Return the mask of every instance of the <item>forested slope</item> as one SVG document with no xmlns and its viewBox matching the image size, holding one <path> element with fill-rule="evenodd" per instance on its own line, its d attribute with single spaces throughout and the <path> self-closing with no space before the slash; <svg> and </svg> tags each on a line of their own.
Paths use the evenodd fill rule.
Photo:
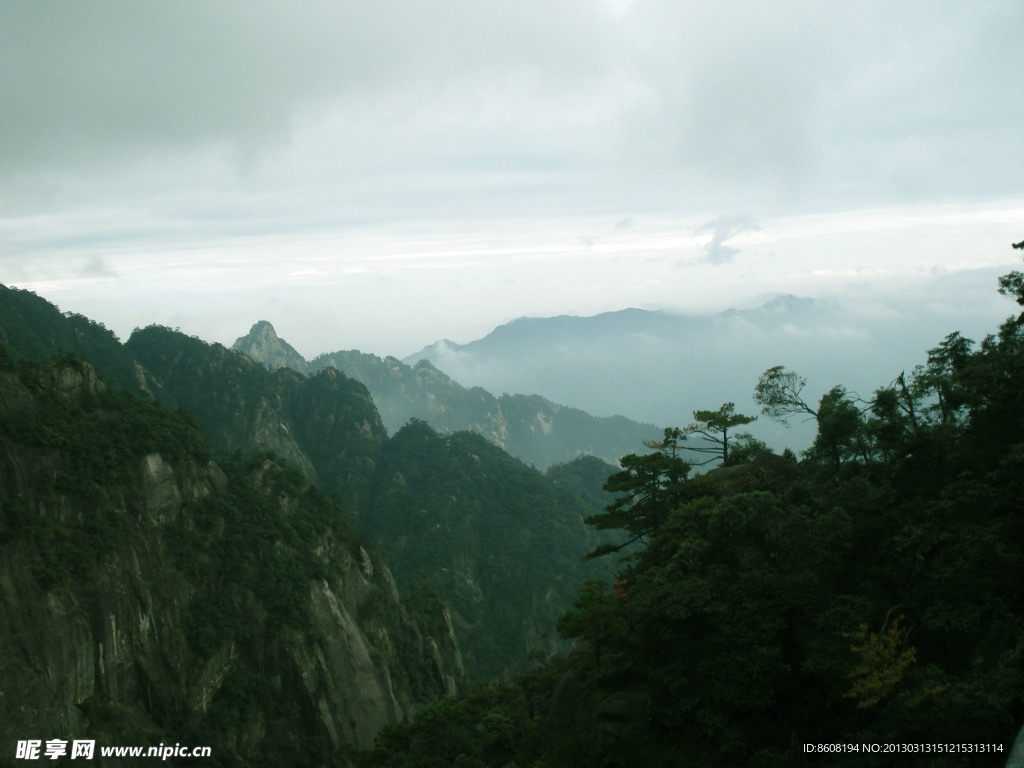
<svg viewBox="0 0 1024 768">
<path fill-rule="evenodd" d="M 271 371 L 242 354 L 159 325 L 136 330 L 126 344 L 87 319 L 68 317 L 42 298 L 19 290 L 0 294 L 0 317 L 32 317 L 34 333 L 20 339 L 15 356 L 41 360 L 54 348 L 82 354 L 89 351 L 67 327 L 67 323 L 84 323 L 104 343 L 101 359 L 119 362 L 134 371 L 130 388 L 172 407 L 193 413 L 222 464 L 244 462 L 249 456 L 270 452 L 327 494 L 337 494 L 338 503 L 363 532 L 377 542 L 386 559 L 402 556 L 396 574 L 401 584 L 428 602 L 442 600 L 456 606 L 456 634 L 467 650 L 467 667 L 472 678 L 525 669 L 528 649 L 559 647 L 553 621 L 570 606 L 579 579 L 612 572 L 608 563 L 581 564 L 580 557 L 598 541 L 582 520 L 597 509 L 497 448 L 462 432 L 442 438 L 435 434 L 421 443 L 397 436 L 388 438 L 366 386 L 329 367 L 308 377 L 284 367 Z M 411 569 L 404 554 L 417 551 L 444 553 L 444 557 Z M 542 546 L 547 556 L 539 568 L 532 548 Z"/>
<path fill-rule="evenodd" d="M 837 386 L 816 403 L 803 402 L 800 375 L 782 368 L 768 370 L 756 391 L 766 415 L 782 418 L 799 412 L 817 420 L 817 439 L 801 459 L 761 453 L 691 478 L 669 444 L 638 461 L 629 460 L 608 485 L 631 489 L 621 502 L 592 521 L 646 531 L 646 546 L 626 563 L 613 582 L 585 582 L 573 609 L 558 624 L 563 635 L 579 641 L 574 651 L 505 686 L 483 688 L 430 707 L 410 725 L 388 730 L 365 764 L 409 767 L 435 764 L 588 766 L 1003 765 L 1024 714 L 1024 313 L 978 344 L 952 333 L 928 353 L 928 364 L 900 373 L 865 401 Z M 1024 306 L 1024 274 L 1013 273 L 1002 280 L 1002 290 Z M 854 754 L 809 753 L 806 745 L 851 745 Z M 887 755 L 887 744 L 910 753 Z"/>
<path fill-rule="evenodd" d="M 463 673 L 448 613 L 438 601 L 402 602 L 389 570 L 347 522 L 339 506 L 306 483 L 298 471 L 267 455 L 214 464 L 200 424 L 189 414 L 102 384 L 89 364 L 68 355 L 48 364 L 14 363 L 0 347 L 0 681 L 0 746 L 4 760 L 15 754 L 16 739 L 94 739 L 99 746 L 181 744 L 211 746 L 214 766 L 339 764 L 354 747 L 369 747 L 380 726 L 401 721 L 417 704 L 454 691 Z"/>
<path fill-rule="evenodd" d="M 389 562 L 400 582 L 429 584 L 438 587 L 450 605 L 470 678 L 497 679 L 524 668 L 529 651 L 554 652 L 562 646 L 553 625 L 571 604 L 578 583 L 586 578 L 611 577 L 615 564 L 606 562 L 584 562 L 584 556 L 603 540 L 582 521 L 595 509 L 478 435 L 467 431 L 442 436 L 424 422 L 411 422 L 386 442 L 377 458 L 372 495 L 358 513 L 357 524 Z"/>
</svg>

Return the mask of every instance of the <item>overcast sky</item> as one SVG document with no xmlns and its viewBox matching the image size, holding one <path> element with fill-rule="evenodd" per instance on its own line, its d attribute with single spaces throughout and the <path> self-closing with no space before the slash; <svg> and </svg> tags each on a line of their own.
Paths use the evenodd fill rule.
<svg viewBox="0 0 1024 768">
<path fill-rule="evenodd" d="M 749 306 L 780 292 L 837 300 L 883 296 L 897 306 L 904 286 L 925 297 L 930 280 L 949 287 L 964 270 L 1009 270 L 1017 261 L 1008 244 L 1024 238 L 1024 9 L 1021 1 L 689 2 L 682 0 L 444 0 L 340 2 L 61 2 L 0 0 L 0 282 L 33 290 L 67 310 L 88 314 L 126 338 L 133 327 L 157 322 L 229 344 L 258 319 L 267 319 L 305 355 L 350 348 L 403 356 L 443 336 L 464 343 L 519 315 L 590 314 L 632 306 L 694 312 Z M 1002 318 L 1013 306 L 999 303 L 993 288 L 976 312 Z"/>
</svg>

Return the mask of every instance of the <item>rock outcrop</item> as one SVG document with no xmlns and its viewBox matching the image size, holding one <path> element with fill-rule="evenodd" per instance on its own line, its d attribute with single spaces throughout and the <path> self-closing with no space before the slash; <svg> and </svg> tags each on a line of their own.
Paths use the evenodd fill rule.
<svg viewBox="0 0 1024 768">
<path fill-rule="evenodd" d="M 123 393 L 106 393 L 88 364 L 76 362 L 43 367 L 33 381 L 21 381 L 12 371 L 0 372 L 0 710 L 0 751 L 13 756 L 16 739 L 95 739 L 99 745 L 177 743 L 211 744 L 222 758 L 279 755 L 282 764 L 371 747 L 380 727 L 405 719 L 422 696 L 452 693 L 462 676 L 460 655 L 445 608 L 427 616 L 419 605 L 415 617 L 401 601 L 392 575 L 339 517 L 340 512 L 290 470 L 268 458 L 225 472 L 196 449 L 182 449 L 187 418 Z M 100 474 L 90 455 L 107 450 Z"/>
<path fill-rule="evenodd" d="M 249 334 L 235 342 L 232 348 L 242 352 L 249 357 L 263 363 L 271 370 L 275 370 L 279 368 L 289 368 L 305 374 L 310 373 L 305 359 L 288 343 L 278 337 L 273 326 L 268 321 L 259 321 L 250 328 Z"/>
</svg>

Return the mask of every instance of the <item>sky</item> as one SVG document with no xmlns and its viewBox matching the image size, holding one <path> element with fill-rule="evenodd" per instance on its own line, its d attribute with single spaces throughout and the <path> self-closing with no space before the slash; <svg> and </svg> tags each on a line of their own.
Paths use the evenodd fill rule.
<svg viewBox="0 0 1024 768">
<path fill-rule="evenodd" d="M 465 343 L 518 316 L 587 315 L 630 307 L 697 313 L 749 306 L 786 293 L 911 313 L 922 303 L 950 302 L 985 323 L 1013 309 L 992 292 L 958 291 L 984 269 L 999 275 L 1020 263 L 1009 243 L 1024 239 L 1024 13 L 1020 0 L 804 2 L 645 0 L 414 0 L 313 2 L 99 0 L 80 2 L 0 0 L 0 282 L 31 290 L 62 307 L 103 322 L 125 340 L 133 328 L 158 322 L 227 345 L 263 318 L 304 355 L 350 348 L 402 357 L 442 337 Z"/>
</svg>

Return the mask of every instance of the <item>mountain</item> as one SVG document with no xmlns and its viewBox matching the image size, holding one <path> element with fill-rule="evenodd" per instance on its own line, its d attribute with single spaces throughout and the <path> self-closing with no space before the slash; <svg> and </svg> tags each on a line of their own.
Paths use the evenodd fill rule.
<svg viewBox="0 0 1024 768">
<path fill-rule="evenodd" d="M 190 410 L 204 424 L 213 446 L 224 451 L 272 450 L 303 471 L 308 479 L 343 499 L 355 525 L 393 569 L 399 585 L 437 589 L 449 605 L 469 678 L 496 678 L 521 670 L 532 648 L 554 651 L 561 646 L 551 631 L 558 616 L 570 606 L 580 579 L 612 576 L 608 562 L 582 563 L 583 556 L 601 542 L 582 520 L 598 510 L 478 435 L 460 431 L 441 436 L 424 422 L 412 421 L 389 439 L 366 386 L 329 366 L 308 377 L 288 368 L 269 369 L 232 350 L 156 326 L 135 331 L 124 347 L 144 368 L 149 389 L 168 404 Z"/>
<path fill-rule="evenodd" d="M 218 764 L 310 765 L 370 747 L 379 728 L 407 719 L 416 704 L 454 691 L 463 674 L 449 613 L 441 603 L 417 593 L 403 601 L 389 569 L 347 522 L 337 504 L 306 484 L 299 472 L 268 456 L 215 464 L 198 422 L 187 413 L 103 384 L 90 365 L 74 357 L 18 369 L 6 354 L 0 355 L 0 648 L 0 744 L 13 755 L 16 738 L 93 739 L 101 745 L 176 743 L 211 746 Z"/>
<path fill-rule="evenodd" d="M 393 434 L 411 419 L 422 419 L 440 432 L 474 431 L 526 462 L 542 468 L 587 454 L 615 463 L 622 456 L 641 449 L 643 440 L 660 437 L 662 431 L 649 424 L 641 424 L 620 416 L 595 417 L 581 410 L 561 405 L 536 395 L 506 394 L 496 397 L 481 387 L 466 388 L 428 362 L 407 365 L 393 357 L 382 358 L 356 351 L 341 351 L 323 354 L 308 362 L 276 334 L 269 322 L 261 321 L 231 346 L 273 370 L 284 366 L 308 375 L 332 367 L 367 386 L 389 433 Z"/>
<path fill-rule="evenodd" d="M 519 318 L 497 328 L 483 338 L 462 345 L 442 340 L 403 360 L 410 366 L 425 361 L 458 381 L 496 391 L 530 391 L 555 401 L 569 401 L 592 414 L 620 414 L 639 421 L 679 426 L 693 422 L 693 410 L 717 409 L 724 402 L 735 402 L 739 413 L 758 415 L 751 396 L 759 375 L 769 367 L 782 365 L 800 372 L 808 381 L 807 392 L 812 403 L 839 382 L 865 396 L 894 378 L 909 364 L 923 361 L 920 349 L 935 344 L 949 330 L 942 316 L 915 319 L 892 312 L 858 313 L 829 302 L 785 295 L 751 309 L 732 309 L 715 314 L 689 315 L 630 309 L 584 317 Z M 774 447 L 804 448 L 813 438 L 813 428 L 796 423 L 791 430 L 762 418 L 748 429 Z"/>
<path fill-rule="evenodd" d="M 582 519 L 599 510 L 477 435 L 461 432 L 440 436 L 429 428 L 430 438 L 409 439 L 420 433 L 411 426 L 389 438 L 366 386 L 330 367 L 308 377 L 285 367 L 272 371 L 236 351 L 158 325 L 136 330 L 123 346 L 112 337 L 111 354 L 128 362 L 137 373 L 135 389 L 150 407 L 168 407 L 192 414 L 221 463 L 235 464 L 273 456 L 273 462 L 294 467 L 299 480 L 335 497 L 353 524 L 365 537 L 379 544 L 400 588 L 453 606 L 454 631 L 460 645 L 466 646 L 466 672 L 471 678 L 520 671 L 527 665 L 526 652 L 534 647 L 555 648 L 551 635 L 554 620 L 572 604 L 578 574 L 601 575 L 602 564 L 581 564 L 579 560 L 599 542 Z M 57 331 L 66 318 L 47 301 L 28 293 L 18 297 Z M 409 553 L 436 551 L 445 556 L 432 562 L 437 568 L 409 567 Z M 16 367 L 29 373 L 39 366 L 21 358 Z M 408 518 L 418 524 L 406 531 L 394 521 Z M 97 449 L 89 460 L 102 462 L 107 451 Z M 538 565 L 535 547 L 542 547 L 545 562 Z M 467 589 L 475 596 L 470 604 L 462 600 Z M 127 397 L 130 391 L 109 387 Z"/>
<path fill-rule="evenodd" d="M 596 511 L 602 510 L 615 500 L 615 495 L 604 490 L 604 486 L 609 477 L 621 469 L 616 465 L 610 464 L 594 456 L 582 456 L 570 462 L 553 465 L 544 474 L 559 486 L 568 490 Z"/>
<path fill-rule="evenodd" d="M 130 355 L 123 348 L 116 335 L 102 324 L 78 314 L 61 312 L 57 307 L 29 291 L 0 285 L 0 347 L 6 347 L 12 359 L 41 362 L 63 353 L 72 353 L 90 361 L 100 377 L 123 388 L 136 389 L 144 385 L 141 372 Z"/>
<path fill-rule="evenodd" d="M 278 337 L 272 325 L 266 321 L 258 321 L 250 330 L 248 335 L 237 340 L 232 348 L 265 365 L 272 370 L 285 367 L 307 374 L 314 372 L 299 353 L 285 341 Z"/>
<path fill-rule="evenodd" d="M 163 402 L 192 411 L 204 425 L 212 445 L 222 451 L 270 450 L 300 469 L 310 481 L 317 482 L 327 492 L 355 491 L 361 479 L 372 471 L 372 457 L 387 436 L 367 387 L 331 369 L 308 378 L 286 367 L 271 371 L 240 353 L 158 326 L 152 326 L 134 332 L 124 347 L 145 368 L 149 389 Z"/>
<path fill-rule="evenodd" d="M 356 523 L 393 568 L 400 583 L 429 583 L 439 587 L 449 603 L 468 675 L 472 678 L 499 679 L 519 670 L 531 649 L 550 653 L 564 648 L 553 631 L 556 620 L 571 604 L 581 580 L 612 577 L 616 564 L 608 559 L 584 561 L 585 555 L 605 540 L 584 524 L 583 519 L 599 510 L 474 433 L 464 431 L 442 436 L 423 421 L 411 421 L 386 442 L 378 456 L 371 500 L 359 511 Z"/>
<path fill-rule="evenodd" d="M 441 435 L 424 422 L 413 421 L 388 438 L 366 386 L 329 367 L 307 377 L 286 367 L 271 371 L 239 353 L 155 325 L 135 332 L 125 346 L 146 370 L 149 389 L 166 402 L 193 411 L 206 428 L 213 445 L 223 450 L 273 450 L 301 469 L 324 490 L 339 493 L 358 528 L 392 568 L 399 584 L 436 588 L 450 606 L 468 677 L 498 678 L 521 669 L 531 648 L 554 651 L 560 646 L 552 631 L 556 618 L 570 606 L 580 579 L 611 576 L 612 567 L 606 562 L 583 563 L 581 559 L 601 541 L 582 519 L 599 510 L 479 436 L 464 431 Z"/>
</svg>

